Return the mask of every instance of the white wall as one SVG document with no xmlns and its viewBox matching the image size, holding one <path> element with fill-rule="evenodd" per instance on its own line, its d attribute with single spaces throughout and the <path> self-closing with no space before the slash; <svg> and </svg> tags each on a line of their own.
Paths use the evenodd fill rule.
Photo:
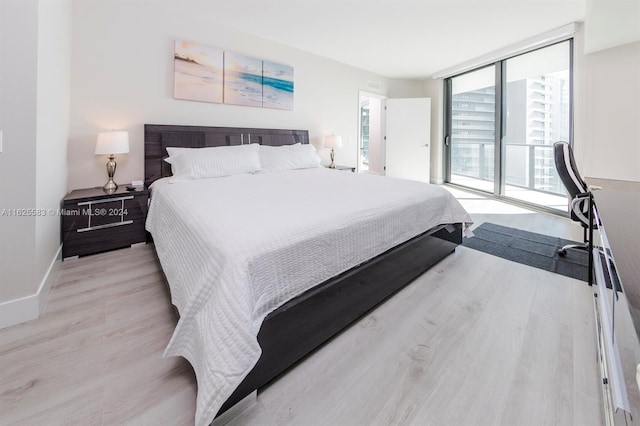
<svg viewBox="0 0 640 426">
<path fill-rule="evenodd" d="M 442 79 L 428 79 L 423 82 L 424 88 L 424 96 L 431 98 L 431 116 L 430 169 L 430 179 L 431 183 L 442 184 L 444 181 L 444 147 L 443 143 L 444 125 L 444 87 Z"/>
<path fill-rule="evenodd" d="M 24 209 L 35 208 L 36 165 L 35 161 L 36 153 L 37 82 L 38 4 L 37 0 L 2 0 L 0 4 L 0 127 L 4 134 L 4 148 L 0 156 L 0 209 Z M 5 214 L 0 216 L 0 303 L 34 293 L 37 287 L 33 263 L 35 244 L 35 216 L 13 216 Z"/>
<path fill-rule="evenodd" d="M 392 79 L 388 81 L 387 98 L 408 98 L 425 97 L 423 84 L 423 80 L 412 80 Z"/>
<path fill-rule="evenodd" d="M 636 0 L 587 0 L 584 29 L 575 36 L 576 45 L 574 61 L 575 79 L 575 146 L 576 160 L 584 176 L 635 181 L 640 181 L 640 91 L 640 2 Z"/>
<path fill-rule="evenodd" d="M 583 176 L 632 181 L 640 181 L 640 41 L 584 55 L 577 47 L 575 58 L 575 115 L 574 136 L 576 160 Z M 576 40 L 578 47 L 581 40 L 577 36 Z"/>
<path fill-rule="evenodd" d="M 54 279 L 60 245 L 60 219 L 56 214 L 66 190 L 66 150 L 68 131 L 70 56 L 71 37 L 70 32 L 71 3 L 67 0 L 52 2 L 44 0 L 3 0 L 0 4 L 0 130 L 4 130 L 4 152 L 0 154 L 0 209 L 19 209 L 27 214 L 19 216 L 0 215 L 0 328 L 38 317 L 51 283 Z M 29 209 L 40 212 L 36 215 L 28 212 Z"/>
<path fill-rule="evenodd" d="M 335 152 L 341 165 L 355 166 L 357 159 L 358 91 L 367 89 L 367 80 L 381 83 L 381 94 L 387 93 L 389 79 L 302 51 L 208 22 L 198 17 L 176 12 L 151 3 L 94 1 L 73 3 L 73 32 L 70 142 L 68 152 L 69 170 L 68 189 L 102 185 L 106 181 L 105 158 L 93 155 L 97 133 L 106 129 L 121 129 L 129 131 L 131 153 L 117 156 L 118 168 L 115 181 L 123 183 L 143 178 L 143 123 L 309 129 L 312 144 L 318 146 L 326 133 L 342 134 L 344 147 Z M 173 58 L 174 40 L 179 38 L 228 49 L 293 66 L 295 75 L 294 111 L 285 111 L 179 100 L 173 99 Z M 393 81 L 398 92 L 406 90 L 406 86 L 415 86 L 414 82 Z M 321 150 L 322 157 L 328 162 L 328 150 Z"/>
<path fill-rule="evenodd" d="M 71 0 L 44 1 L 39 2 L 37 99 L 36 180 L 36 208 L 48 211 L 60 209 L 60 200 L 66 195 L 67 171 L 67 143 L 69 135 L 71 38 Z M 40 284 L 47 290 L 55 276 L 55 271 L 59 263 L 58 256 L 61 245 L 60 238 L 60 218 L 56 215 L 49 214 L 36 217 L 35 249 L 36 277 L 46 279 Z M 53 272 L 48 272 L 53 266 Z"/>
<path fill-rule="evenodd" d="M 640 41 L 640 1 L 636 0 L 587 0 L 585 11 L 585 30 L 584 53 L 588 54 L 634 42 Z"/>
</svg>

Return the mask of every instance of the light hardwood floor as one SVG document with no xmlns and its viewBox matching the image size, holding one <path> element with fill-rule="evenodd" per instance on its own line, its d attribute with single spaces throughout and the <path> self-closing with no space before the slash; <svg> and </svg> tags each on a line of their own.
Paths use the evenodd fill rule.
<svg viewBox="0 0 640 426">
<path fill-rule="evenodd" d="M 490 256 L 461 246 L 457 251 L 259 393 L 257 403 L 231 421 L 236 425 L 371 425 L 404 424 L 427 425 L 599 425 L 602 419 L 591 292 L 585 283 Z M 48 425 L 63 424 L 94 425 L 130 424 L 193 425 L 196 385 L 191 368 L 182 358 L 161 358 L 175 323 L 163 277 L 151 244 L 63 262 L 41 319 L 0 331 L 0 424 Z M 478 224 L 487 221 L 573 239 L 581 238 L 581 229 L 562 218 L 528 211 L 453 189 Z"/>
</svg>

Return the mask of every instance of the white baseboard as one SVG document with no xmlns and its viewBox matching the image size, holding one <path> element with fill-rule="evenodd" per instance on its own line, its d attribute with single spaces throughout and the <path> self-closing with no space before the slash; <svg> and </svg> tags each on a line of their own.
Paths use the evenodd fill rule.
<svg viewBox="0 0 640 426">
<path fill-rule="evenodd" d="M 28 296 L 0 303 L 0 329 L 8 327 L 35 319 L 39 318 L 39 305 L 38 294 Z"/>
<path fill-rule="evenodd" d="M 53 258 L 47 271 L 41 282 L 37 293 L 38 297 L 38 316 L 42 311 L 44 307 L 48 297 L 50 289 L 54 282 L 62 262 L 61 250 L 63 249 L 61 244 Z"/>
<path fill-rule="evenodd" d="M 39 318 L 40 314 L 45 304 L 52 284 L 53 284 L 61 263 L 61 247 L 60 245 L 52 261 L 35 294 L 12 300 L 0 303 L 0 329 L 8 327 Z"/>
</svg>

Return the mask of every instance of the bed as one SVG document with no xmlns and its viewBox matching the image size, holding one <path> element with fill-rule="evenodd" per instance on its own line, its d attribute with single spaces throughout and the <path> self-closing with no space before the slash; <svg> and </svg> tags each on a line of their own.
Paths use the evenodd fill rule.
<svg viewBox="0 0 640 426">
<path fill-rule="evenodd" d="M 171 167 L 165 160 L 169 147 L 197 148 L 256 144 L 278 146 L 310 143 L 307 131 L 189 126 L 145 125 L 145 184 L 152 187 L 152 199 L 147 222 L 180 319 L 165 354 L 185 357 L 194 367 L 198 383 L 196 424 L 209 424 L 212 419 L 273 379 L 449 254 L 461 243 L 463 226 L 472 220 L 452 196 L 440 188 L 424 184 L 330 170 L 319 167 L 270 173 L 248 173 L 235 176 L 170 183 Z M 359 190 L 345 194 L 343 189 L 352 185 Z"/>
</svg>

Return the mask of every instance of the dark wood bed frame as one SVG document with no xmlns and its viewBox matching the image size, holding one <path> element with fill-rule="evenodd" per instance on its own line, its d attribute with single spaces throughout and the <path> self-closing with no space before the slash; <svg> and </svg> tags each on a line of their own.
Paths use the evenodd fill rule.
<svg viewBox="0 0 640 426">
<path fill-rule="evenodd" d="M 340 275 L 326 281 L 291 300 L 267 316 L 258 335 L 258 341 L 262 350 L 262 355 L 257 364 L 220 409 L 218 416 L 256 390 L 261 388 L 315 349 L 412 281 L 452 252 L 462 241 L 462 223 L 439 225 Z M 166 147 L 206 147 L 236 145 L 254 143 L 276 146 L 298 143 L 309 144 L 308 131 L 290 130 L 166 125 L 147 125 L 145 127 L 145 182 L 147 186 L 157 179 L 171 175 L 170 165 L 162 160 L 167 157 Z"/>
</svg>

